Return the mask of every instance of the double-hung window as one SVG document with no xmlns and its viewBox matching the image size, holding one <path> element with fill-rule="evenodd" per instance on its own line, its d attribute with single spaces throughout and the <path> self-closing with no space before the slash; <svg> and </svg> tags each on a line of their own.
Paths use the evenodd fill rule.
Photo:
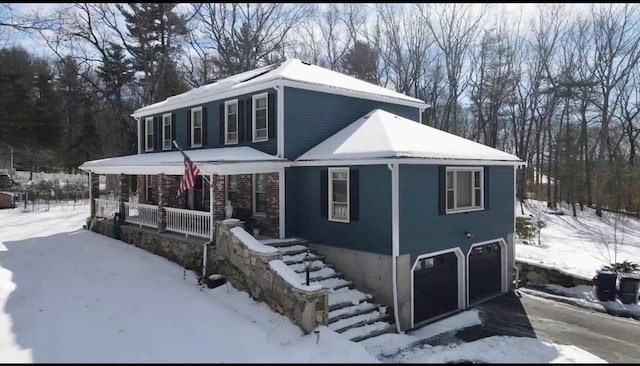
<svg viewBox="0 0 640 366">
<path fill-rule="evenodd" d="M 253 96 L 253 142 L 268 141 L 268 94 L 264 93 L 259 95 Z"/>
<path fill-rule="evenodd" d="M 169 113 L 162 116 L 163 124 L 162 132 L 163 146 L 163 150 L 171 150 L 172 146 L 172 138 L 173 140 L 172 131 L 172 115 L 173 114 Z"/>
<path fill-rule="evenodd" d="M 225 144 L 234 144 L 238 143 L 238 100 L 232 100 L 225 102 Z"/>
<path fill-rule="evenodd" d="M 202 126 L 203 122 L 202 115 L 202 107 L 200 107 L 191 109 L 191 147 L 202 147 Z"/>
<path fill-rule="evenodd" d="M 484 172 L 482 167 L 475 168 L 467 167 L 447 167 L 446 180 L 446 209 L 447 213 L 481 210 L 484 208 L 483 179 Z"/>
<path fill-rule="evenodd" d="M 238 200 L 238 186 L 237 181 L 238 183 L 237 175 L 228 175 L 226 176 L 227 182 L 226 183 L 227 192 L 226 201 L 231 201 L 233 206 L 237 208 Z"/>
<path fill-rule="evenodd" d="M 349 168 L 328 168 L 329 206 L 328 211 L 329 213 L 329 221 L 349 222 Z"/>
<path fill-rule="evenodd" d="M 147 117 L 145 120 L 145 151 L 152 151 L 154 148 L 154 118 L 152 117 Z"/>
</svg>

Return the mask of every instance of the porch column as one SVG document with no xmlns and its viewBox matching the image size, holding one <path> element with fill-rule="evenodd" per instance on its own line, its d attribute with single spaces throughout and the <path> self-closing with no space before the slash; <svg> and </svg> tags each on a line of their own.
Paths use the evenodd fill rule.
<svg viewBox="0 0 640 366">
<path fill-rule="evenodd" d="M 91 218 L 95 217 L 96 211 L 96 205 L 94 199 L 99 198 L 99 175 L 89 172 L 89 184 L 90 206 L 90 214 Z"/>
<path fill-rule="evenodd" d="M 212 184 L 209 184 L 209 205 L 210 213 L 209 211 L 210 223 L 210 240 L 213 244 L 215 238 L 214 234 L 215 230 L 214 228 L 215 222 L 213 212 L 214 214 L 214 184 L 213 186 L 214 179 L 214 175 L 212 174 L 210 175 L 209 176 L 209 182 Z"/>
<path fill-rule="evenodd" d="M 221 175 L 211 175 L 211 194 L 210 198 L 211 202 L 210 207 L 212 208 L 212 212 L 214 220 L 217 221 L 223 220 L 226 218 L 224 208 L 226 204 L 225 199 L 225 176 Z"/>
<path fill-rule="evenodd" d="M 129 175 L 123 174 L 119 174 L 119 188 L 120 192 L 119 207 L 119 214 L 121 223 L 125 221 L 125 213 L 126 211 L 124 202 L 129 202 L 129 189 L 130 191 Z"/>
<path fill-rule="evenodd" d="M 167 205 L 169 197 L 170 179 L 164 174 L 159 174 L 158 179 L 158 216 L 159 220 L 158 225 L 158 232 L 165 232 L 166 226 L 166 215 L 165 206 Z"/>
</svg>

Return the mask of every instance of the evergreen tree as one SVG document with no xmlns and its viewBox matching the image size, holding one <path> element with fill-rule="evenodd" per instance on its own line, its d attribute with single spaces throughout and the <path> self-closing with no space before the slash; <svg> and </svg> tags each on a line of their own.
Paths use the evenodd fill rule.
<svg viewBox="0 0 640 366">
<path fill-rule="evenodd" d="M 365 42 L 358 40 L 354 44 L 347 52 L 344 58 L 341 66 L 345 73 L 349 74 L 361 80 L 370 82 L 375 84 L 379 84 L 377 66 L 379 57 L 375 49 Z"/>
</svg>

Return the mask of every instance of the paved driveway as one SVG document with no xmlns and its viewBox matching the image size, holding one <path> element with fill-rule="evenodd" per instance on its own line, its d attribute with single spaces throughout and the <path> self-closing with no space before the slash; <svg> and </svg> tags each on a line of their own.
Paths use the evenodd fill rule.
<svg viewBox="0 0 640 366">
<path fill-rule="evenodd" d="M 489 336 L 502 335 L 533 337 L 558 344 L 571 344 L 583 349 L 611 363 L 640 363 L 640 321 L 632 319 L 617 317 L 607 314 L 589 310 L 523 293 L 519 298 L 516 294 L 508 293 L 476 306 L 483 321 L 482 325 L 467 328 L 452 334 L 431 340 L 426 343 L 439 344 L 455 341 L 472 341 Z"/>
</svg>

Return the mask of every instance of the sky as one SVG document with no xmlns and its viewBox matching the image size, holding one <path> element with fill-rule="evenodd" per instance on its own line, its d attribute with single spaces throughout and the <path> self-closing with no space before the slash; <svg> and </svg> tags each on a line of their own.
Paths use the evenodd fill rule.
<svg viewBox="0 0 640 366">
<path fill-rule="evenodd" d="M 89 212 L 89 205 L 55 204 L 48 210 L 45 204 L 24 212 L 21 208 L 0 210 L 0 355 L 1 363 L 84 362 L 260 362 L 299 363 L 454 362 L 463 360 L 490 363 L 506 362 L 551 363 L 602 363 L 602 359 L 572 345 L 552 344 L 539 339 L 514 337 L 491 337 L 460 345 L 411 347 L 419 340 L 453 330 L 479 324 L 481 320 L 477 310 L 472 309 L 404 334 L 387 334 L 358 343 L 350 342 L 343 336 L 324 326 L 318 328 L 319 333 L 306 335 L 288 319 L 228 284 L 212 289 L 198 286 L 195 274 L 166 259 L 120 241 L 81 229 Z M 553 241 L 559 247 L 562 241 Z"/>
</svg>

